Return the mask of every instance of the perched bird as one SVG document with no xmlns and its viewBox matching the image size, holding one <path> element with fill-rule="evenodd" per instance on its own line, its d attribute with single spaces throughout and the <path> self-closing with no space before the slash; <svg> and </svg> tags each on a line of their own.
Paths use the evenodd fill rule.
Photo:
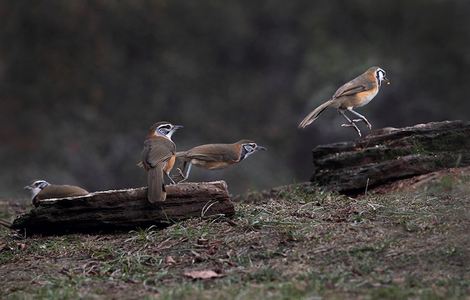
<svg viewBox="0 0 470 300">
<path fill-rule="evenodd" d="M 142 154 L 142 165 L 148 173 L 148 200 L 152 203 L 166 200 L 166 193 L 163 176 L 164 172 L 173 184 L 175 183 L 169 174 L 173 167 L 175 162 L 176 145 L 171 138 L 174 132 L 184 126 L 174 125 L 165 121 L 156 123 L 150 127 L 148 135 L 144 143 L 144 148 Z"/>
<path fill-rule="evenodd" d="M 318 117 L 326 108 L 331 107 L 336 108 L 348 122 L 347 124 L 342 124 L 343 127 L 353 127 L 357 132 L 359 136 L 361 136 L 361 132 L 355 123 L 362 121 L 371 129 L 372 125 L 365 117 L 353 110 L 355 108 L 363 106 L 369 103 L 377 94 L 383 82 L 390 84 L 385 71 L 379 67 L 374 66 L 370 68 L 364 73 L 340 87 L 335 93 L 332 98 L 319 106 L 306 116 L 299 125 L 299 128 L 305 128 L 318 118 Z M 348 111 L 360 118 L 352 120 L 346 116 L 345 111 Z"/>
<path fill-rule="evenodd" d="M 33 205 L 37 207 L 39 205 L 39 201 L 45 199 L 58 198 L 69 197 L 84 196 L 90 193 L 84 189 L 77 186 L 67 185 L 57 185 L 51 184 L 44 180 L 37 180 L 30 185 L 23 188 L 30 191 Z"/>
<path fill-rule="evenodd" d="M 257 145 L 256 143 L 250 140 L 242 140 L 231 144 L 208 144 L 197 146 L 186 151 L 177 152 L 176 157 L 184 161 L 183 166 L 183 172 L 179 168 L 178 170 L 183 178 L 180 183 L 188 178 L 192 165 L 211 170 L 225 168 L 236 163 L 238 163 L 252 154 L 260 150 L 267 150 L 265 147 Z M 186 170 L 185 174 L 182 173 Z"/>
</svg>

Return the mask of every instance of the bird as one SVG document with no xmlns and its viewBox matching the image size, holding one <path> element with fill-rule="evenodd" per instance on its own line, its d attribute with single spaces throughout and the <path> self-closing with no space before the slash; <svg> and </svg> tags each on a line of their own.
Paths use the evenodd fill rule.
<svg viewBox="0 0 470 300">
<path fill-rule="evenodd" d="M 331 107 L 336 108 L 342 116 L 346 119 L 348 123 L 340 125 L 344 127 L 351 127 L 356 130 L 356 131 L 360 137 L 362 136 L 361 132 L 355 123 L 362 121 L 371 129 L 372 127 L 371 123 L 362 115 L 355 111 L 354 108 L 361 107 L 369 103 L 378 93 L 383 82 L 390 84 L 389 80 L 386 76 L 386 72 L 381 68 L 377 66 L 373 66 L 357 77 L 343 85 L 335 92 L 331 99 L 330 99 L 316 108 L 305 117 L 299 124 L 299 128 L 305 128 L 318 118 L 319 116 L 326 108 Z M 347 111 L 348 111 L 360 118 L 351 120 L 345 113 Z"/>
<path fill-rule="evenodd" d="M 192 164 L 193 165 L 206 169 L 212 170 L 225 168 L 240 162 L 259 150 L 267 151 L 267 148 L 259 145 L 251 140 L 244 139 L 237 142 L 229 144 L 206 144 L 197 146 L 186 151 L 181 151 L 176 153 L 176 157 L 184 162 L 183 165 L 183 172 L 180 168 L 178 170 L 183 179 L 178 182 L 182 182 L 188 179 Z M 185 174 L 182 173 L 186 170 Z"/>
<path fill-rule="evenodd" d="M 166 192 L 164 182 L 163 173 L 165 173 L 169 179 L 171 183 L 175 184 L 175 182 L 169 175 L 175 163 L 176 146 L 171 137 L 175 131 L 183 127 L 180 125 L 174 125 L 166 121 L 162 121 L 156 123 L 150 127 L 146 140 L 144 142 L 144 147 L 142 153 L 142 165 L 147 172 L 148 184 L 148 189 L 147 198 L 150 203 L 154 203 L 164 201 L 166 198 Z"/>
<path fill-rule="evenodd" d="M 31 199 L 34 206 L 39 206 L 40 200 L 56 198 L 83 196 L 89 194 L 89 192 L 81 187 L 69 185 L 59 185 L 51 184 L 44 180 L 36 180 L 29 185 L 24 187 L 24 189 L 29 190 L 31 194 Z"/>
</svg>

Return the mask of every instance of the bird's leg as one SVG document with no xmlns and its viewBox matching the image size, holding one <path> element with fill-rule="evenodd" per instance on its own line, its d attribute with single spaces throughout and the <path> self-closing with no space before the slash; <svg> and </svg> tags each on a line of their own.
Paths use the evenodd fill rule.
<svg viewBox="0 0 470 300">
<path fill-rule="evenodd" d="M 178 181 L 178 183 L 181 182 L 185 181 L 186 179 L 183 172 L 186 168 L 187 162 L 185 161 L 184 160 L 182 168 L 177 168 L 177 171 L 179 175 L 182 179 Z"/>
<path fill-rule="evenodd" d="M 185 178 L 185 177 L 181 168 L 177 168 L 178 175 L 182 178 L 182 180 L 177 181 L 180 182 L 184 180 Z M 183 169 L 184 171 L 184 166 Z"/>
<path fill-rule="evenodd" d="M 171 179 L 170 173 L 164 172 L 165 173 L 167 177 L 170 181 L 171 184 L 176 184 L 176 183 L 173 179 L 172 177 Z"/>
<path fill-rule="evenodd" d="M 182 179 L 177 181 L 179 182 L 177 183 L 183 182 L 188 178 L 185 178 L 183 171 L 182 172 L 181 168 L 177 168 L 177 171 L 179 175 Z"/>
<path fill-rule="evenodd" d="M 185 178 L 188 178 L 191 170 L 192 165 L 190 162 L 189 165 L 185 175 Z"/>
<path fill-rule="evenodd" d="M 359 117 L 361 119 L 356 119 L 352 121 L 355 122 L 364 121 L 366 125 L 367 125 L 370 130 L 371 130 L 372 126 L 370 122 L 362 115 L 355 111 L 351 108 L 352 109 L 348 109 L 349 111 Z"/>
<path fill-rule="evenodd" d="M 344 112 L 344 110 L 339 109 L 340 114 L 348 121 L 348 124 L 343 124 L 340 126 L 345 127 L 353 127 L 353 129 L 355 129 L 359 136 L 360 137 L 362 136 L 361 132 L 357 126 L 352 120 L 348 118 Z"/>
<path fill-rule="evenodd" d="M 190 162 L 189 165 L 187 169 L 186 172 L 186 174 L 183 174 L 183 172 L 180 168 L 177 169 L 179 173 L 182 177 L 183 179 L 179 181 L 178 182 L 178 183 L 186 181 L 189 177 L 189 175 L 192 165 Z M 183 166 L 183 170 L 185 170 L 186 168 L 186 166 L 187 162 L 185 162 Z"/>
</svg>

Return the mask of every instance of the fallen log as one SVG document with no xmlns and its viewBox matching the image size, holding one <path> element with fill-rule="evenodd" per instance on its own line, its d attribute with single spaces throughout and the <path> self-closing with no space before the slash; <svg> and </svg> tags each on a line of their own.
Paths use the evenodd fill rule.
<svg viewBox="0 0 470 300">
<path fill-rule="evenodd" d="M 344 142 L 318 146 L 313 149 L 313 159 L 314 171 L 310 181 L 331 190 L 348 194 L 355 194 L 365 192 L 366 186 L 370 188 L 397 180 L 411 177 L 447 168 L 470 166 L 470 122 L 460 121 L 445 121 L 417 125 L 403 128 L 385 128 L 371 132 L 368 136 L 352 142 Z"/>
<path fill-rule="evenodd" d="M 167 186 L 167 198 L 163 203 L 152 204 L 147 201 L 147 187 L 143 188 L 116 190 L 95 192 L 84 196 L 41 200 L 38 206 L 27 213 L 16 218 L 12 225 L 11 229 L 25 230 L 26 233 L 42 233 L 75 232 L 109 230 L 120 230 L 140 227 L 144 228 L 151 225 L 164 226 L 174 222 L 193 217 L 202 217 L 218 215 L 230 216 L 234 214 L 234 206 L 230 199 L 226 183 L 221 181 L 202 183 L 184 183 Z"/>
</svg>

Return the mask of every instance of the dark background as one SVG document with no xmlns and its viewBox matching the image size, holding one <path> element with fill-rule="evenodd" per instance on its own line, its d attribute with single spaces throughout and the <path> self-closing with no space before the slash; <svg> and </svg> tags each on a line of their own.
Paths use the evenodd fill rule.
<svg viewBox="0 0 470 300">
<path fill-rule="evenodd" d="M 145 173 L 134 165 L 140 158 L 144 137 L 149 126 L 160 119 L 186 126 L 173 137 L 179 149 L 212 142 L 232 142 L 242 138 L 250 138 L 269 148 L 269 152 L 257 153 L 237 166 L 223 171 L 210 172 L 194 169 L 192 180 L 226 179 L 233 193 L 308 180 L 311 170 L 311 150 L 315 145 L 356 138 L 353 130 L 340 127 L 342 120 L 334 110 L 329 110 L 310 127 L 302 131 L 296 128 L 299 121 L 314 107 L 330 97 L 338 87 L 374 64 L 383 67 L 392 81 L 368 106 L 358 109 L 376 127 L 412 125 L 416 123 L 449 119 L 468 119 L 470 87 L 470 1 L 410 0 L 386 1 L 313 1 L 309 0 L 233 1 L 204 0 L 140 1 L 0 1 L 0 196 L 26 197 L 21 188 L 34 179 L 42 178 L 55 183 L 79 184 L 92 191 L 146 185 Z"/>
</svg>

